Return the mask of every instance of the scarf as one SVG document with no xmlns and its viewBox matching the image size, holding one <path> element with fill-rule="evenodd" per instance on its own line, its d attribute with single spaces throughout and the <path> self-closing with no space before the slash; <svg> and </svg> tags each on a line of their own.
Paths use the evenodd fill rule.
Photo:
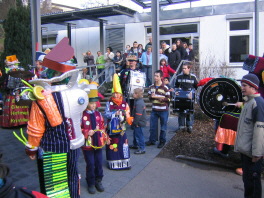
<svg viewBox="0 0 264 198">
<path fill-rule="evenodd" d="M 116 105 L 120 106 L 121 105 L 123 101 L 123 97 L 121 96 L 120 98 L 116 98 L 112 97 L 109 99 L 112 100 Z"/>
</svg>

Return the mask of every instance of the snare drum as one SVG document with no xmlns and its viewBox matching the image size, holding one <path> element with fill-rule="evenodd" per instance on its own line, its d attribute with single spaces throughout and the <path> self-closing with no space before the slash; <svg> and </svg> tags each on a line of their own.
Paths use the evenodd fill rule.
<svg viewBox="0 0 264 198">
<path fill-rule="evenodd" d="M 15 104 L 19 106 L 27 106 L 31 105 L 32 101 L 33 100 L 30 100 L 28 96 L 28 92 L 27 91 L 25 92 L 21 95 L 20 94 L 26 89 L 28 89 L 28 87 L 20 87 L 15 89 L 14 89 L 12 93 L 13 96 L 15 96 Z"/>
<path fill-rule="evenodd" d="M 133 97 L 134 89 L 138 88 L 142 88 L 142 90 L 145 86 L 146 80 L 146 74 L 144 72 L 136 71 L 132 71 L 131 69 L 129 76 L 130 74 L 129 79 L 129 83 L 127 85 L 127 90 L 129 94 L 130 99 L 131 98 Z"/>
<path fill-rule="evenodd" d="M 193 89 L 187 90 L 183 90 L 180 88 L 175 88 L 175 92 L 173 96 L 172 103 L 173 101 L 173 111 L 176 112 L 182 112 L 186 113 L 193 112 L 194 110 L 195 93 Z"/>
</svg>

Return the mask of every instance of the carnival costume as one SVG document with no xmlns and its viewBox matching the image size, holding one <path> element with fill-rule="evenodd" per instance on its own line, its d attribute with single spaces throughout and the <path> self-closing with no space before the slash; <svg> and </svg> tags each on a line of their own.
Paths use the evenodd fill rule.
<svg viewBox="0 0 264 198">
<path fill-rule="evenodd" d="M 124 101 L 122 95 L 120 98 L 116 98 L 112 97 L 110 99 L 106 104 L 105 116 L 108 120 L 108 127 L 107 132 L 109 136 L 110 140 L 110 145 L 106 145 L 106 156 L 109 169 L 113 169 L 118 170 L 123 169 L 127 169 L 131 168 L 130 159 L 130 153 L 127 136 L 125 132 L 126 128 L 125 125 L 127 120 L 130 125 L 132 124 L 130 114 L 130 109 L 127 103 Z M 122 94 L 122 92 L 119 80 L 117 74 L 114 74 L 113 81 L 113 86 L 112 93 L 118 93 Z M 117 116 L 115 112 L 120 111 L 120 115 Z"/>
<path fill-rule="evenodd" d="M 24 89 L 24 85 L 21 81 L 21 79 L 24 79 L 32 77 L 34 75 L 30 72 L 24 70 L 24 68 L 18 66 L 19 62 L 15 54 L 11 56 L 7 56 L 6 59 L 6 67 L 5 69 L 8 76 L 7 78 L 6 93 L 5 98 L 3 106 L 3 115 L 0 116 L 0 126 L 5 127 L 13 127 L 27 124 L 29 117 L 29 107 L 27 103 L 23 102 L 24 97 L 22 96 L 21 98 L 20 94 L 23 90 Z"/>
<path fill-rule="evenodd" d="M 89 90 L 85 84 L 77 84 L 81 71 L 73 66 L 66 63 L 60 63 L 70 59 L 74 53 L 72 47 L 68 45 L 68 38 L 63 38 L 44 59 L 43 65 L 56 72 L 65 73 L 60 76 L 49 79 L 39 79 L 28 81 L 32 84 L 35 84 L 33 91 L 37 101 L 33 101 L 27 129 L 28 137 L 28 142 L 26 148 L 27 154 L 32 157 L 38 152 L 38 167 L 41 192 L 45 194 L 49 197 L 67 197 L 76 198 L 80 197 L 79 192 L 79 178 L 77 168 L 77 163 L 79 155 L 79 149 L 84 143 L 84 137 L 81 131 L 80 122 L 83 112 L 87 106 L 88 102 L 88 94 Z M 71 77 L 67 85 L 52 85 L 55 83 L 59 83 L 69 77 Z"/>
<path fill-rule="evenodd" d="M 88 190 L 91 194 L 95 194 L 95 186 L 99 192 L 105 191 L 101 183 L 103 177 L 102 150 L 107 140 L 107 136 L 105 132 L 104 121 L 103 117 L 99 111 L 94 111 L 87 109 L 83 113 L 81 124 L 82 132 L 85 138 L 85 144 L 82 148 L 84 156 L 86 163 L 86 179 L 88 186 Z M 99 100 L 97 86 L 94 84 L 89 84 L 88 86 L 90 89 L 89 98 L 89 102 L 95 102 Z M 94 131 L 94 135 L 89 135 L 89 131 Z"/>
</svg>

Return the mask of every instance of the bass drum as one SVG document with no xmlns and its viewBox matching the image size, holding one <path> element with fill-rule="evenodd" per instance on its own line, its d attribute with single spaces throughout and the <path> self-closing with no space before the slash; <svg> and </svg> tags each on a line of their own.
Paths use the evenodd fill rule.
<svg viewBox="0 0 264 198">
<path fill-rule="evenodd" d="M 242 94 L 240 86 L 238 85 L 236 81 L 226 78 L 216 78 L 211 80 L 206 84 L 205 84 L 201 91 L 199 99 L 199 103 L 202 110 L 206 115 L 214 119 L 218 119 L 219 120 L 224 113 L 229 112 L 240 112 L 240 109 L 236 107 L 233 105 L 226 106 L 223 104 L 224 102 L 231 103 L 235 103 L 241 101 L 242 101 Z"/>
<path fill-rule="evenodd" d="M 146 76 L 144 72 L 136 71 L 132 71 L 131 69 L 129 76 L 130 74 L 129 79 L 129 83 L 127 85 L 127 90 L 128 96 L 129 98 L 133 98 L 134 89 L 139 88 L 140 88 L 144 89 L 146 80 Z"/>
</svg>

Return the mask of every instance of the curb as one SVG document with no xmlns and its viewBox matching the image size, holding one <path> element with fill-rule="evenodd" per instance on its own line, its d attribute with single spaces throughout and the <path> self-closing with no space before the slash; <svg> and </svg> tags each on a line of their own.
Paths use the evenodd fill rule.
<svg viewBox="0 0 264 198">
<path fill-rule="evenodd" d="M 229 169 L 234 171 L 237 167 L 229 165 L 228 165 L 221 163 L 213 161 L 203 159 L 194 157 L 190 157 L 185 155 L 179 155 L 175 156 L 176 160 L 183 160 L 190 161 L 203 164 L 219 167 Z"/>
</svg>

